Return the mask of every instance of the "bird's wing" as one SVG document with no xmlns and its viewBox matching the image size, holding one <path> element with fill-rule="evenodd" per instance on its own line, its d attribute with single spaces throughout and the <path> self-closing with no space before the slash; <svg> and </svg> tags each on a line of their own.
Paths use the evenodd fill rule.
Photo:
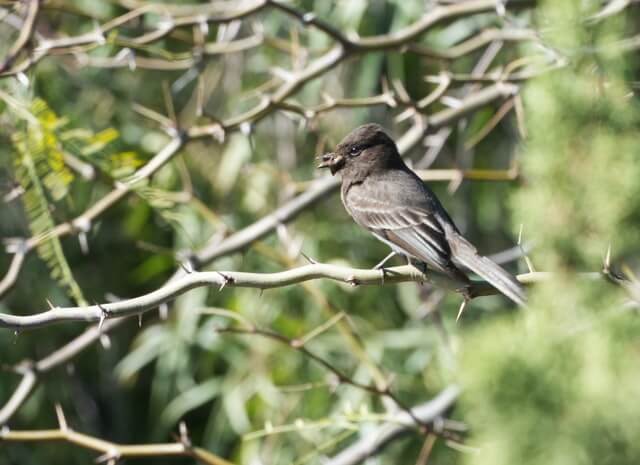
<svg viewBox="0 0 640 465">
<path fill-rule="evenodd" d="M 380 189 L 360 189 L 356 188 L 350 190 L 345 203 L 348 211 L 357 223 L 369 230 L 382 240 L 389 243 L 404 254 L 422 261 L 442 271 L 447 271 L 450 267 L 450 250 L 446 239 L 444 230 L 435 216 L 420 205 L 411 205 L 411 202 L 399 202 L 397 197 L 381 194 Z"/>
</svg>

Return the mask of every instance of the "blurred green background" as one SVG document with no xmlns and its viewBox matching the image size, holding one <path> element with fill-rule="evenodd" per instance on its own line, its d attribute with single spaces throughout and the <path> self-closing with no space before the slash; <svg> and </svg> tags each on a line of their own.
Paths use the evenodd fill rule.
<svg viewBox="0 0 640 465">
<path fill-rule="evenodd" d="M 220 309 L 292 338 L 307 334 L 343 311 L 347 316 L 308 343 L 308 348 L 364 384 L 391 378 L 393 389 L 406 405 L 423 404 L 447 386 L 459 384 L 464 392 L 448 416 L 464 426 L 464 447 L 437 439 L 427 462 L 442 464 L 637 464 L 640 457 L 640 396 L 637 268 L 640 215 L 640 153 L 638 149 L 639 14 L 633 2 L 563 1 L 550 0 L 507 9 L 506 16 L 490 11 L 440 23 L 413 41 L 414 49 L 393 49 L 354 56 L 307 84 L 289 99 L 307 107 L 322 103 L 324 94 L 337 98 L 366 97 L 404 88 L 414 102 L 428 95 L 436 85 L 425 78 L 446 70 L 462 78 L 490 54 L 495 41 L 453 60 L 427 56 L 416 49 L 446 50 L 490 28 L 536 31 L 531 41 L 504 41 L 488 68 L 496 72 L 519 65 L 522 101 L 498 120 L 504 101 L 499 99 L 456 121 L 436 159 L 422 142 L 407 154 L 413 165 L 431 169 L 518 170 L 516 180 L 430 183 L 465 235 L 486 255 L 516 246 L 520 227 L 535 270 L 553 274 L 529 289 L 531 306 L 520 312 L 499 296 L 476 298 L 456 324 L 460 296 L 417 284 L 352 287 L 324 280 L 270 290 L 198 288 L 170 303 L 166 321 L 155 310 L 121 325 L 108 337 L 47 374 L 7 425 L 12 429 L 31 430 L 56 428 L 55 403 L 59 403 L 73 429 L 118 443 L 170 442 L 184 420 L 194 444 L 236 463 L 321 463 L 383 423 L 371 414 L 386 409 L 380 397 L 344 384 L 336 387 L 330 373 L 299 352 L 255 335 L 217 334 L 214 328 L 234 323 Z M 239 23 L 213 23 L 200 32 L 208 42 L 265 34 L 262 45 L 240 52 L 206 57 L 197 66 L 173 71 L 92 66 L 82 61 L 113 57 L 127 45 L 140 57 L 179 59 L 194 48 L 191 27 L 179 28 L 159 41 L 138 48 L 126 40 L 153 28 L 164 16 L 153 11 L 107 35 L 106 44 L 81 48 L 73 55 L 47 56 L 25 73 L 29 85 L 11 76 L 0 79 L 0 232 L 5 246 L 78 216 L 170 141 L 166 133 L 136 110 L 136 103 L 165 115 L 174 112 L 182 128 L 222 120 L 253 108 L 286 70 L 300 70 L 332 44 L 326 34 L 267 7 Z M 336 108 L 306 121 L 295 113 L 276 109 L 247 130 L 190 142 L 150 180 L 96 219 L 84 240 L 75 235 L 49 241 L 27 258 L 15 286 L 0 299 L 0 312 L 24 315 L 47 310 L 48 301 L 61 307 L 137 296 L 159 287 L 174 274 L 185 254 L 253 223 L 308 187 L 315 177 L 314 156 L 338 142 L 349 130 L 364 122 L 377 121 L 399 138 L 412 122 L 396 120 L 404 107 Z M 386 246 L 355 226 L 333 194 L 245 250 L 220 258 L 204 269 L 272 272 L 307 264 L 301 252 L 319 262 L 371 268 L 388 253 Z M 436 7 L 433 1 L 309 1 L 288 2 L 300 12 L 312 12 L 345 33 L 369 36 L 402 30 Z M 7 401 L 20 379 L 10 368 L 26 359 L 39 360 L 83 332 L 85 324 L 65 323 L 18 334 L 0 330 L 0 405 Z M 43 2 L 36 29 L 44 37 L 78 36 L 142 3 L 85 1 Z M 87 463 L 97 455 L 69 444 L 0 442 L 0 463 Z M 369 463 L 425 463 L 425 437 L 413 431 L 385 448 Z M 454 81 L 446 96 L 424 111 L 429 116 L 489 82 L 470 83 Z M 614 268 L 630 280 L 626 286 L 582 274 L 601 271 L 608 247 Z M 0 22 L 0 51 L 4 57 L 18 35 Z M 69 165 L 68 155 L 97 170 L 96 179 L 86 179 Z M 29 130 L 26 113 L 38 121 L 45 136 L 40 140 Z M 193 458 L 153 458 L 154 463 L 193 463 Z M 529 271 L 521 257 L 505 265 L 513 271 Z M 11 254 L 0 254 L 0 274 L 8 270 Z M 15 14 L 14 5 L 3 2 L 1 11 Z M 432 143 L 435 131 L 427 130 L 425 143 Z M 197 114 L 198 99 L 205 100 L 202 115 Z M 241 2 L 217 2 L 226 9 Z"/>
</svg>

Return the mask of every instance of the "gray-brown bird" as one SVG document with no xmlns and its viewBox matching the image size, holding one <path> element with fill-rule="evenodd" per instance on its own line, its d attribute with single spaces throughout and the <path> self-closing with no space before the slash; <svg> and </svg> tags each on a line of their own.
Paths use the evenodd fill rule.
<svg viewBox="0 0 640 465">
<path fill-rule="evenodd" d="M 526 296 L 519 282 L 508 272 L 488 258 L 478 254 L 476 248 L 463 237 L 435 195 L 412 170 L 408 168 L 400 156 L 395 143 L 378 124 L 365 124 L 355 129 L 340 142 L 334 152 L 319 156 L 319 168 L 329 168 L 332 174 L 339 173 L 342 178 L 341 197 L 345 208 L 355 221 L 391 247 L 394 252 L 423 263 L 429 267 L 467 285 L 469 280 L 465 269 L 477 274 L 506 296 L 519 305 L 524 305 Z M 460 290 L 465 293 L 464 287 Z"/>
</svg>

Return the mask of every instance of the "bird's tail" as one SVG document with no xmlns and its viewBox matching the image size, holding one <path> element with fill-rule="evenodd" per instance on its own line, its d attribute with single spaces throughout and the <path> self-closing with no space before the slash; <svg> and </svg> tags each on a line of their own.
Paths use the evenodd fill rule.
<svg viewBox="0 0 640 465">
<path fill-rule="evenodd" d="M 456 237 L 448 239 L 454 261 L 475 273 L 485 280 L 511 300 L 521 306 L 525 305 L 526 297 L 525 293 L 520 283 L 516 280 L 514 276 L 488 258 L 478 254 L 476 248 L 460 235 L 456 232 L 450 232 Z"/>
</svg>

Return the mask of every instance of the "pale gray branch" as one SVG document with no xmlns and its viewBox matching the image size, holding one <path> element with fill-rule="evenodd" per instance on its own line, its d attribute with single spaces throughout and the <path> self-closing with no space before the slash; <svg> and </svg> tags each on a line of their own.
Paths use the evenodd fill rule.
<svg viewBox="0 0 640 465">
<path fill-rule="evenodd" d="M 391 442 L 414 428 L 415 424 L 406 412 L 400 412 L 395 415 L 394 421 L 384 425 L 366 434 L 335 456 L 324 462 L 324 465 L 355 465 L 378 453 Z M 431 423 L 444 416 L 445 412 L 452 407 L 459 396 L 461 391 L 458 386 L 454 385 L 446 388 L 430 401 L 411 409 L 414 415 L 424 423 Z"/>
<path fill-rule="evenodd" d="M 204 286 L 235 287 L 266 289 L 281 287 L 321 278 L 333 280 L 352 285 L 379 285 L 403 282 L 431 282 L 443 287 L 453 290 L 461 289 L 465 284 L 436 273 L 423 274 L 418 269 L 408 265 L 381 270 L 369 269 L 358 269 L 317 263 L 274 273 L 256 273 L 229 271 L 192 272 L 170 281 L 158 289 L 142 296 L 111 303 L 100 304 L 82 307 L 56 307 L 40 313 L 24 316 L 0 313 L 0 327 L 19 330 L 47 326 L 51 324 L 66 321 L 104 322 L 106 319 L 140 314 L 172 300 L 191 289 Z M 466 288 L 472 297 L 498 293 L 484 281 L 474 281 Z M 549 274 L 538 272 L 518 276 L 519 281 L 524 284 L 549 278 Z"/>
</svg>

